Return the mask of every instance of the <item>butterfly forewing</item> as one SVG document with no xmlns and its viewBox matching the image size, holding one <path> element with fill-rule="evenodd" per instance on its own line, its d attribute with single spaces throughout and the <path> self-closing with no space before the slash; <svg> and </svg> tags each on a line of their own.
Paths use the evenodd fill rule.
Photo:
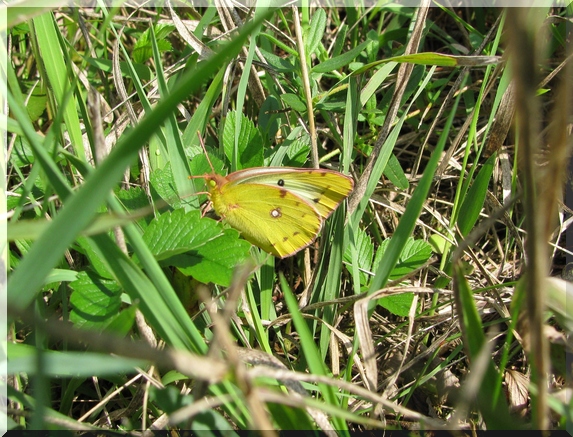
<svg viewBox="0 0 573 437">
<path fill-rule="evenodd" d="M 292 255 L 312 243 L 319 232 L 322 224 L 322 220 L 315 208 L 294 194 L 279 187 L 272 187 L 265 184 L 251 183 L 246 185 L 229 182 L 211 191 L 211 200 L 216 211 L 234 228 L 240 231 L 244 238 L 266 251 L 282 258 Z"/>
<path fill-rule="evenodd" d="M 245 169 L 231 174 L 228 178 L 231 184 L 262 184 L 282 188 L 299 197 L 315 208 L 323 218 L 327 218 L 348 195 L 352 191 L 354 183 L 350 177 L 334 171 L 321 169 L 280 168 Z"/>
</svg>

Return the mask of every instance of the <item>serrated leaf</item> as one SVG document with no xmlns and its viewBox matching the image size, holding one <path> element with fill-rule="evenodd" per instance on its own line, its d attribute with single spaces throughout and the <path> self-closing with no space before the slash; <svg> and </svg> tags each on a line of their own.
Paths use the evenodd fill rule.
<svg viewBox="0 0 573 437">
<path fill-rule="evenodd" d="M 420 267 L 430 258 L 432 251 L 431 245 L 423 240 L 414 240 L 411 236 L 407 241 L 401 253 L 398 261 L 390 276 L 391 279 L 397 279 L 408 274 L 414 270 Z M 380 246 L 376 252 L 372 270 L 376 271 L 380 262 L 383 258 L 384 253 L 391 239 L 386 239 Z"/>
<path fill-rule="evenodd" d="M 363 229 L 360 228 L 355 231 L 355 240 L 356 250 L 358 254 L 358 267 L 363 270 L 370 272 L 372 271 L 372 262 L 374 247 L 370 239 L 367 234 Z M 370 275 L 361 271 L 359 276 L 360 284 L 365 285 L 368 283 Z M 352 263 L 352 252 L 350 246 L 348 246 L 344 254 L 344 260 L 348 263 Z M 350 269 L 351 275 L 353 271 Z"/>
<path fill-rule="evenodd" d="M 77 327 L 93 328 L 97 328 L 101 329 L 107 326 L 111 321 L 119 312 L 121 304 L 121 289 L 116 281 L 100 277 L 94 272 L 90 272 L 85 271 L 79 273 L 77 279 L 69 284 L 73 292 L 70 297 L 70 304 L 72 308 L 70 315 L 70 319 Z"/>
<path fill-rule="evenodd" d="M 127 190 L 122 189 L 117 191 L 116 195 L 124 207 L 129 211 L 140 213 L 142 209 L 149 206 L 149 199 L 144 190 L 139 187 L 133 187 Z M 148 223 L 152 218 L 151 212 L 150 214 L 141 218 L 137 219 L 137 224 L 143 229 L 147 228 Z"/>
<path fill-rule="evenodd" d="M 283 161 L 285 166 L 302 167 L 305 162 L 307 162 L 310 151 L 310 147 L 309 143 L 304 141 L 299 140 L 295 140 L 291 142 L 287 150 L 287 160 Z"/>
<path fill-rule="evenodd" d="M 143 235 L 144 240 L 157 260 L 163 260 L 176 255 L 187 252 L 201 246 L 220 235 L 222 231 L 217 225 L 215 221 L 206 219 L 202 220 L 200 211 L 191 211 L 187 213 L 182 209 L 178 209 L 172 212 L 167 212 L 160 215 L 151 222 Z"/>
<path fill-rule="evenodd" d="M 379 299 L 377 303 L 381 306 L 385 308 L 393 314 L 402 317 L 408 316 L 409 312 L 411 306 L 413 301 L 414 295 L 413 293 L 404 293 L 400 294 L 389 296 Z"/>
<path fill-rule="evenodd" d="M 150 39 L 151 35 L 150 29 L 147 29 L 136 41 L 132 54 L 132 58 L 135 62 L 140 64 L 152 57 L 152 47 Z M 176 28 L 172 25 L 164 24 L 159 24 L 154 26 L 154 30 L 157 46 L 160 52 L 170 51 L 172 48 L 171 44 L 164 38 Z"/>
<path fill-rule="evenodd" d="M 229 286 L 235 266 L 245 260 L 249 253 L 251 244 L 244 240 L 238 238 L 238 232 L 233 229 L 227 229 L 218 237 L 212 240 L 204 246 L 196 250 L 186 254 L 178 255 L 168 260 L 170 265 L 176 266 L 183 274 L 191 276 L 204 283 L 210 282 L 224 286 Z"/>
<path fill-rule="evenodd" d="M 415 240 L 411 236 L 406 242 L 397 262 L 390 274 L 390 279 L 398 279 L 410 273 L 424 264 L 430 257 L 432 253 L 431 245 L 423 240 Z M 394 314 L 403 317 L 407 316 L 413 299 L 413 293 L 403 294 L 385 297 L 378 300 L 378 304 L 385 308 Z M 375 255 L 372 270 L 377 271 L 379 263 L 383 260 L 384 253 L 391 239 L 388 239 L 382 242 Z"/>
<path fill-rule="evenodd" d="M 140 187 L 133 187 L 127 190 L 124 189 L 117 190 L 116 195 L 121 202 L 126 208 L 127 210 L 132 211 L 140 209 L 149 205 L 149 201 L 147 196 L 144 190 Z"/>
<path fill-rule="evenodd" d="M 234 267 L 246 258 L 251 245 L 247 242 L 238 238 L 238 232 L 232 229 L 224 230 L 212 219 L 202 218 L 199 211 L 192 211 L 185 213 L 182 208 L 171 212 L 164 213 L 152 221 L 143 235 L 144 240 L 160 264 L 178 267 L 184 274 L 191 275 L 202 282 L 212 282 L 223 285 L 229 285 Z"/>
<path fill-rule="evenodd" d="M 238 142 L 237 170 L 242 169 L 262 166 L 264 162 L 263 157 L 263 140 L 260 132 L 249 118 L 240 113 L 241 121 Z M 233 162 L 233 158 L 235 141 L 236 111 L 230 111 L 225 121 L 223 132 L 223 143 L 226 157 L 229 159 L 229 162 Z"/>
<path fill-rule="evenodd" d="M 172 208 L 177 209 L 181 208 L 181 202 L 176 190 L 170 164 L 169 163 L 162 169 L 156 169 L 150 173 L 150 182 L 152 194 L 155 200 L 161 199 L 169 204 Z"/>
<path fill-rule="evenodd" d="M 83 249 L 83 254 L 88 258 L 90 267 L 101 277 L 109 279 L 113 279 L 113 277 L 109 271 L 107 266 L 102 260 L 100 253 L 96 252 L 93 246 L 90 241 L 85 237 L 76 238 L 80 248 L 81 248 L 80 253 Z"/>
<path fill-rule="evenodd" d="M 384 170 L 384 174 L 390 181 L 394 185 L 398 188 L 406 191 L 409 187 L 409 182 L 405 175 L 400 163 L 395 155 L 391 154 Z"/>
</svg>

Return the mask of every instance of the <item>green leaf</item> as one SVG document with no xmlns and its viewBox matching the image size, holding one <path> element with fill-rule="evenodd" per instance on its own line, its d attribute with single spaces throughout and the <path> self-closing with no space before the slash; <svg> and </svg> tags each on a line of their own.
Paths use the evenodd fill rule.
<svg viewBox="0 0 573 437">
<path fill-rule="evenodd" d="M 306 56 L 310 58 L 310 56 L 314 53 L 321 42 L 325 32 L 326 22 L 326 13 L 323 8 L 318 8 L 312 17 L 308 30 L 304 36 L 303 40 L 305 45 Z"/>
<path fill-rule="evenodd" d="M 10 162 L 15 166 L 20 168 L 35 163 L 35 157 L 32 150 L 29 144 L 25 137 L 21 136 L 16 136 L 14 144 L 12 151 L 10 155 Z"/>
<path fill-rule="evenodd" d="M 313 429 L 313 423 L 309 418 L 308 413 L 302 408 L 295 408 L 286 405 L 271 403 L 267 403 L 266 405 L 270 412 L 273 419 L 277 421 L 279 429 L 286 430 L 305 430 L 307 431 Z"/>
<path fill-rule="evenodd" d="M 298 112 L 304 113 L 307 109 L 305 103 L 297 95 L 290 93 L 280 94 L 281 101 L 289 107 Z"/>
<path fill-rule="evenodd" d="M 44 219 L 35 219 L 33 220 L 22 220 L 8 224 L 8 240 L 11 241 L 27 239 L 28 240 L 36 240 L 49 228 L 51 221 Z M 114 214 L 100 214 L 93 221 L 81 234 L 85 236 L 94 235 L 105 232 L 115 227 L 124 225 L 133 221 L 135 217 L 112 215 Z"/>
<path fill-rule="evenodd" d="M 27 88 L 24 91 L 27 96 L 26 108 L 27 108 L 29 117 L 31 122 L 36 122 L 46 109 L 48 100 L 48 95 L 44 86 L 43 87 L 43 82 L 34 81 L 34 82 L 23 81 L 23 85 Z"/>
<path fill-rule="evenodd" d="M 109 74 L 113 74 L 113 64 L 111 60 L 100 58 L 95 59 L 93 58 L 87 58 L 86 61 L 95 69 Z M 137 63 L 132 65 L 133 69 L 140 81 L 145 82 L 152 81 L 153 75 L 148 66 L 144 64 Z M 125 61 L 119 61 L 119 69 L 122 77 L 131 77 L 130 70 L 130 64 Z"/>
<path fill-rule="evenodd" d="M 428 52 L 418 53 L 391 57 L 373 62 L 362 67 L 354 72 L 354 74 L 361 74 L 381 64 L 389 62 L 408 63 L 422 65 L 429 65 L 442 67 L 479 66 L 492 65 L 501 62 L 501 58 L 494 56 L 461 56 L 449 55 L 438 53 Z"/>
<path fill-rule="evenodd" d="M 247 257 L 252 246 L 251 244 L 244 240 L 237 238 L 238 234 L 234 229 L 226 229 L 221 236 L 209 242 L 209 244 L 189 253 L 178 255 L 160 264 L 168 263 L 175 266 L 184 274 L 191 276 L 204 283 L 210 282 L 224 286 L 229 286 L 231 282 L 233 272 L 236 266 L 244 261 Z"/>
<path fill-rule="evenodd" d="M 187 213 L 182 209 L 178 209 L 172 212 L 167 212 L 160 215 L 151 222 L 143 235 L 143 239 L 157 260 L 163 260 L 176 255 L 187 252 L 203 245 L 221 235 L 222 231 L 215 221 L 207 219 L 203 220 L 199 211 L 191 211 Z"/>
<path fill-rule="evenodd" d="M 80 236 L 77 240 L 78 245 L 79 243 L 78 251 L 86 256 L 89 261 L 90 267 L 101 277 L 109 279 L 113 279 L 113 276 L 108 269 L 107 265 L 104 260 L 102 260 L 101 254 L 95 250 L 89 239 Z"/>
<path fill-rule="evenodd" d="M 258 167 L 263 165 L 263 142 L 262 135 L 251 120 L 240 112 L 241 122 L 238 143 L 239 147 L 238 154 L 238 170 L 246 168 Z M 223 142 L 225 153 L 230 162 L 233 162 L 233 155 L 235 131 L 235 127 L 237 111 L 230 111 L 225 121 L 223 132 Z"/>
<path fill-rule="evenodd" d="M 361 286 L 365 286 L 368 284 L 370 276 L 366 272 L 372 272 L 372 266 L 374 246 L 369 237 L 364 229 L 359 228 L 354 231 L 356 251 L 358 255 L 358 265 L 359 269 L 364 270 L 359 272 L 359 278 Z M 344 256 L 344 261 L 350 264 L 352 263 L 352 250 L 349 245 L 346 249 Z"/>
<path fill-rule="evenodd" d="M 65 282 L 63 281 L 71 282 L 75 281 L 78 277 L 78 272 L 70 270 L 64 269 L 53 269 L 51 273 L 47 276 L 46 280 L 46 284 L 51 283 L 58 282 Z"/>
<path fill-rule="evenodd" d="M 328 375 L 328 370 L 310 330 L 298 307 L 298 303 L 291 290 L 283 274 L 281 272 L 280 277 L 281 288 L 284 294 L 286 304 L 289 312 L 292 318 L 292 322 L 297 332 L 301 348 L 308 365 L 309 369 L 312 374 L 324 376 Z M 318 388 L 325 400 L 326 404 L 336 406 L 340 406 L 340 400 L 333 386 L 327 385 L 322 383 L 318 383 Z M 346 423 L 338 417 L 334 416 L 332 420 L 334 427 L 341 432 L 345 432 L 348 429 Z"/>
<path fill-rule="evenodd" d="M 203 437 L 217 437 L 223 434 L 223 435 L 231 437 L 240 437 L 234 430 L 234 428 L 225 418 L 225 417 L 215 410 L 209 409 L 201 412 L 193 417 L 193 421 L 191 425 L 191 430 Z M 226 432 L 222 434 L 221 429 Z"/>
<path fill-rule="evenodd" d="M 455 291 L 459 298 L 456 302 L 456 308 L 458 312 L 459 323 L 461 324 L 465 347 L 471 364 L 475 362 L 485 346 L 486 340 L 481 319 L 476 306 L 472 291 L 463 273 L 460 263 L 454 264 L 453 273 L 455 284 Z M 517 425 L 509 414 L 509 409 L 504 396 L 497 393 L 493 384 L 485 383 L 480 386 L 477 398 L 478 404 L 487 425 L 493 429 L 511 429 Z M 501 379 L 492 359 L 489 359 L 483 381 L 497 381 Z"/>
<path fill-rule="evenodd" d="M 267 63 L 278 73 L 290 73 L 295 71 L 296 69 L 292 61 L 293 57 L 288 57 L 284 59 L 274 54 L 264 50 L 263 48 L 259 48 L 260 51 L 264 57 Z"/>
<path fill-rule="evenodd" d="M 135 62 L 140 64 L 151 58 L 152 54 L 151 33 L 149 28 L 136 40 L 132 53 L 132 57 Z M 164 38 L 175 29 L 175 26 L 167 24 L 158 24 L 153 27 L 158 48 L 160 52 L 170 51 L 173 48 L 169 42 Z"/>
<path fill-rule="evenodd" d="M 161 199 L 164 201 L 174 209 L 181 208 L 181 201 L 176 190 L 170 163 L 169 163 L 162 169 L 156 169 L 150 173 L 150 182 L 152 193 L 154 199 Z"/>
<path fill-rule="evenodd" d="M 467 236 L 474 226 L 478 219 L 484 204 L 487 193 L 490 180 L 494 169 L 495 155 L 492 155 L 481 168 L 472 185 L 468 191 L 461 206 L 457 223 L 460 230 L 461 235 Z"/>
<path fill-rule="evenodd" d="M 117 316 L 120 310 L 121 304 L 121 288 L 115 280 L 106 279 L 99 277 L 96 273 L 84 271 L 79 273 L 77 278 L 74 282 L 70 283 L 70 287 L 73 291 L 70 297 L 70 302 L 72 309 L 70 315 L 70 320 L 78 327 L 101 329 L 105 328 L 109 324 L 113 317 Z"/>
<path fill-rule="evenodd" d="M 32 302 L 46 276 L 61 258 L 64 252 L 81 231 L 90 223 L 98 208 L 108 197 L 110 191 L 121 178 L 127 168 L 137 156 L 139 151 L 158 129 L 182 100 L 194 92 L 229 60 L 239 52 L 248 34 L 259 24 L 256 20 L 241 28 L 241 32 L 219 52 L 192 70 L 183 74 L 175 86 L 140 123 L 123 135 L 109 155 L 86 179 L 80 188 L 72 195 L 67 183 L 55 173 L 57 191 L 61 198 L 70 198 L 54 219 L 49 228 L 35 243 L 28 254 L 10 276 L 8 290 L 8 301 L 17 309 L 25 308 Z M 15 97 L 8 92 L 8 100 L 15 117 L 27 133 L 35 131 L 16 104 Z M 46 171 L 53 171 L 49 159 L 41 166 Z M 41 154 L 41 145 L 38 149 Z"/>
<path fill-rule="evenodd" d="M 393 314 L 402 317 L 407 317 L 409 313 L 414 297 L 414 293 L 403 293 L 399 294 L 393 295 L 378 299 L 377 304 L 385 308 Z"/>
<path fill-rule="evenodd" d="M 431 257 L 432 251 L 431 245 L 423 240 L 415 240 L 411 236 L 406 242 L 397 263 L 390 276 L 393 279 L 397 279 L 410 273 L 424 264 Z M 385 250 L 391 239 L 387 239 L 381 245 L 381 250 Z M 378 264 L 375 260 L 374 270 L 378 269 Z"/>
<path fill-rule="evenodd" d="M 405 175 L 400 163 L 394 154 L 391 154 L 384 170 L 384 174 L 390 181 L 394 185 L 398 188 L 406 191 L 409 187 L 409 182 Z"/>
<path fill-rule="evenodd" d="M 63 52 L 60 43 L 60 32 L 56 24 L 53 14 L 50 12 L 34 18 L 33 21 L 41 56 L 45 59 L 49 59 L 50 62 L 43 62 L 50 85 L 56 98 L 57 104 L 62 106 L 60 109 L 64 111 L 64 118 L 66 129 L 70 137 L 71 142 L 76 155 L 85 161 L 85 155 L 81 130 L 78 114 L 76 110 L 77 104 L 75 95 L 71 91 L 71 82 L 68 76 L 68 70 L 67 66 L 71 63 L 67 53 Z"/>
<path fill-rule="evenodd" d="M 374 42 L 371 40 L 367 40 L 362 43 L 356 47 L 336 57 L 327 60 L 319 64 L 312 68 L 312 73 L 327 73 L 332 71 L 337 70 L 347 65 L 355 59 L 368 45 Z"/>
<path fill-rule="evenodd" d="M 422 240 L 415 240 L 411 237 L 406 240 L 406 242 L 395 266 L 390 273 L 390 279 L 398 279 L 410 273 L 424 264 L 430 257 L 432 253 L 432 249 L 430 244 Z M 413 293 L 406 293 L 385 297 L 378 300 L 378 304 L 387 309 L 394 314 L 404 317 L 407 316 L 413 299 Z M 377 271 L 379 267 L 379 263 L 384 259 L 385 252 L 390 244 L 391 239 L 386 239 L 380 246 L 375 256 L 373 264 L 372 271 Z"/>
<path fill-rule="evenodd" d="M 251 244 L 238 238 L 238 232 L 232 229 L 222 230 L 216 221 L 206 218 L 202 218 L 199 211 L 191 211 L 186 214 L 182 208 L 171 212 L 164 213 L 152 221 L 142 237 L 156 258 L 164 266 L 175 266 L 186 275 L 192 276 L 204 283 L 212 282 L 225 286 L 229 286 L 234 267 L 247 257 Z"/>
</svg>

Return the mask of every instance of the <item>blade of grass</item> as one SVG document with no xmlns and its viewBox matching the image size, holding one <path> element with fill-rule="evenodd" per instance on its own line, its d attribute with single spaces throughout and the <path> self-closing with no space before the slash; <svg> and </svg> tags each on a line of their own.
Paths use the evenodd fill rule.
<svg viewBox="0 0 573 437">
<path fill-rule="evenodd" d="M 281 286 L 284 293 L 286 303 L 292 318 L 295 327 L 299 335 L 301 347 L 309 367 L 311 374 L 326 376 L 328 373 L 319 351 L 318 351 L 312 335 L 298 307 L 298 303 L 282 273 L 280 279 Z M 318 384 L 319 389 L 328 405 L 341 406 L 336 393 L 332 386 L 322 384 Z M 339 418 L 332 418 L 334 428 L 346 436 L 347 433 L 347 424 Z"/>
<path fill-rule="evenodd" d="M 185 153 L 177 121 L 173 111 L 168 116 L 165 130 L 166 136 L 165 140 L 174 180 L 178 193 L 184 193 L 188 190 L 193 189 L 194 185 L 189 183 L 189 175 L 191 174 L 188 160 Z M 151 39 L 154 62 L 156 66 L 156 72 L 159 91 L 162 98 L 165 98 L 170 92 L 163 74 L 163 68 L 161 58 L 154 31 L 154 27 L 150 26 Z M 187 210 L 190 208 L 186 205 Z"/>
<path fill-rule="evenodd" d="M 36 35 L 36 38 L 50 86 L 54 93 L 57 105 L 64 104 L 65 94 L 71 92 L 71 85 L 68 79 L 68 74 L 67 65 L 72 64 L 66 53 L 62 49 L 57 33 L 58 29 L 55 25 L 54 15 L 50 12 L 41 15 L 33 19 L 33 28 Z M 85 160 L 85 152 L 83 146 L 83 142 L 79 119 L 76 109 L 76 97 L 72 95 L 63 107 L 65 124 L 71 140 L 72 146 L 77 156 Z"/>
<path fill-rule="evenodd" d="M 411 235 L 415 227 L 418 218 L 426 200 L 429 191 L 433 183 L 433 178 L 448 136 L 448 133 L 452 125 L 456 111 L 457 106 L 461 95 L 458 95 L 452 108 L 439 141 L 429 160 L 417 187 L 416 187 L 384 254 L 384 260 L 380 264 L 370 285 L 368 293 L 371 294 L 383 287 L 387 281 L 393 268 L 396 264 L 407 240 Z"/>
<path fill-rule="evenodd" d="M 371 176 L 368 182 L 364 195 L 358 204 L 350 219 L 354 228 L 357 228 L 372 195 L 391 155 L 403 125 L 412 105 L 418 98 L 432 77 L 435 70 L 435 66 L 427 74 L 425 78 L 419 86 L 417 91 L 410 103 L 386 139 L 372 171 Z"/>
<path fill-rule="evenodd" d="M 319 268 L 326 273 L 324 280 L 315 281 L 315 285 L 313 295 L 319 301 L 331 301 L 340 297 L 344 230 L 345 207 L 341 205 L 328 222 L 323 233 L 321 248 L 322 255 Z M 320 336 L 319 350 L 322 360 L 325 361 L 329 349 L 332 333 L 329 329 L 321 329 Z M 334 326 L 337 315 L 336 307 L 331 305 L 324 307 L 320 316 L 329 325 Z M 332 243 L 329 240 L 334 236 Z"/>
<path fill-rule="evenodd" d="M 458 316 L 460 317 L 466 350 L 471 363 L 477 359 L 485 345 L 486 339 L 480 317 L 473 298 L 471 290 L 463 274 L 463 266 L 461 262 L 457 262 L 453 265 L 454 283 L 454 294 Z M 477 394 L 477 403 L 488 429 L 517 429 L 521 427 L 510 415 L 508 406 L 503 396 L 499 396 L 499 392 L 494 385 L 495 381 L 499 381 L 498 373 L 491 358 L 487 364 L 482 383 Z"/>
</svg>

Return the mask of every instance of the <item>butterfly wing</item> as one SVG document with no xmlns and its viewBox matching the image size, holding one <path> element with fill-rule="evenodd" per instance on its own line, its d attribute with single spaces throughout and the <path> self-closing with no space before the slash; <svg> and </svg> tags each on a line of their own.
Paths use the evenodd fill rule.
<svg viewBox="0 0 573 437">
<path fill-rule="evenodd" d="M 278 168 L 267 168 L 247 169 L 232 173 L 227 178 L 232 184 L 262 184 L 287 190 L 306 201 L 318 211 L 322 218 L 326 219 L 351 192 L 354 185 L 353 179 L 336 171 L 321 169 L 311 169 L 289 168 L 282 167 Z"/>
<path fill-rule="evenodd" d="M 238 183 L 229 177 L 225 178 L 219 177 L 212 186 L 211 193 L 211 200 L 216 211 L 231 226 L 241 232 L 244 238 L 264 250 L 278 257 L 283 258 L 291 255 L 306 247 L 314 241 L 322 226 L 322 220 L 318 212 L 308 203 L 294 194 L 280 187 L 251 183 Z"/>
</svg>

